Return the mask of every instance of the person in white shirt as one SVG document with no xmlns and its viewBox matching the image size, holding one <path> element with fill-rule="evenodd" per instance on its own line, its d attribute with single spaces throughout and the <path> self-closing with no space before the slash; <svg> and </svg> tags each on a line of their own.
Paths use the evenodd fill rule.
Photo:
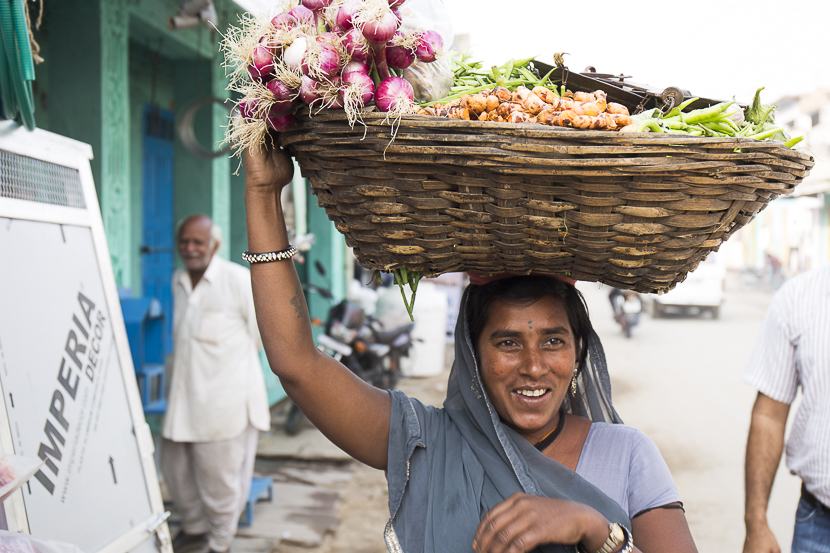
<svg viewBox="0 0 830 553">
<path fill-rule="evenodd" d="M 784 447 L 785 428 L 790 408 L 800 385 L 802 397 L 786 446 L 788 469 L 802 479 L 802 491 L 796 514 L 792 553 L 830 552 L 830 265 L 821 268 L 798 275 L 784 284 L 775 295 L 766 315 L 762 331 L 744 376 L 745 381 L 759 390 L 752 414 L 747 446 L 745 471 L 746 507 L 745 513 L 746 535 L 743 553 L 777 553 L 781 550 L 766 520 L 766 512 L 775 475 Z"/>
<path fill-rule="evenodd" d="M 167 410 L 162 430 L 161 468 L 175 505 L 181 514 L 182 530 L 172 543 L 179 550 L 206 542 L 212 552 L 223 553 L 229 550 L 250 488 L 259 431 L 269 430 L 270 422 L 267 394 L 258 353 L 262 346 L 255 315 L 249 270 L 215 255 L 221 242 L 221 229 L 206 215 L 193 215 L 182 222 L 177 236 L 179 253 L 185 266 L 172 276 L 172 289 L 174 302 L 172 375 Z"/>
</svg>

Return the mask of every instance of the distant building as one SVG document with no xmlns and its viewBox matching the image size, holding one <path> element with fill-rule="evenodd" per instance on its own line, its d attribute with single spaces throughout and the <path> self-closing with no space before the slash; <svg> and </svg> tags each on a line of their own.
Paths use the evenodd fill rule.
<svg viewBox="0 0 830 553">
<path fill-rule="evenodd" d="M 743 266 L 764 269 L 767 254 L 774 256 L 782 263 L 785 273 L 789 276 L 830 262 L 830 226 L 827 221 L 830 208 L 830 90 L 823 89 L 799 95 L 783 97 L 774 103 L 778 106 L 774 120 L 791 136 L 804 136 L 804 140 L 795 147 L 813 155 L 817 164 L 790 197 L 783 197 L 774 201 L 739 233 L 742 255 L 732 255 L 728 257 L 733 261 L 742 257 Z"/>
</svg>

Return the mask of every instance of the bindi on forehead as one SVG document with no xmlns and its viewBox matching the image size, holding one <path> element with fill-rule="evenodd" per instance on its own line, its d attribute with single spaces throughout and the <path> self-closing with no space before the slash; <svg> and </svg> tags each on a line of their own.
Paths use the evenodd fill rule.
<svg viewBox="0 0 830 553">
<path fill-rule="evenodd" d="M 533 321 L 531 320 L 528 321 L 528 326 L 531 331 L 533 328 Z"/>
</svg>

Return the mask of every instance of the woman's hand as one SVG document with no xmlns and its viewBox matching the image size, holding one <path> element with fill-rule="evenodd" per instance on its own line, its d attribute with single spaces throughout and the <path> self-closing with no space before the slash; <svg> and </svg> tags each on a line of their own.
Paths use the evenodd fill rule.
<svg viewBox="0 0 830 553">
<path fill-rule="evenodd" d="M 588 551 L 596 551 L 602 546 L 608 536 L 609 521 L 596 510 L 584 504 L 566 500 L 516 493 L 497 505 L 486 514 L 477 528 L 472 548 L 478 553 L 522 553 L 531 551 L 540 545 L 549 543 L 574 544 L 581 542 Z"/>
<path fill-rule="evenodd" d="M 265 149 L 257 152 L 249 149 L 244 152 L 243 156 L 245 172 L 246 190 L 251 191 L 257 190 L 274 191 L 279 192 L 283 187 L 292 182 L 294 171 L 294 164 L 286 152 L 279 146 L 274 143 L 274 147 Z"/>
</svg>

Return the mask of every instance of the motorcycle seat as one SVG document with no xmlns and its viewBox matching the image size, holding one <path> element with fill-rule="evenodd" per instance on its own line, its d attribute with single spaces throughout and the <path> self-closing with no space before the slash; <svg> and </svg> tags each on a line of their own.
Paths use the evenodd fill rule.
<svg viewBox="0 0 830 553">
<path fill-rule="evenodd" d="M 389 330 L 377 329 L 373 329 L 374 337 L 377 343 L 386 344 L 390 344 L 395 341 L 396 338 L 405 333 L 411 332 L 412 328 L 414 327 L 414 323 L 408 323 L 397 328 Z"/>
</svg>

